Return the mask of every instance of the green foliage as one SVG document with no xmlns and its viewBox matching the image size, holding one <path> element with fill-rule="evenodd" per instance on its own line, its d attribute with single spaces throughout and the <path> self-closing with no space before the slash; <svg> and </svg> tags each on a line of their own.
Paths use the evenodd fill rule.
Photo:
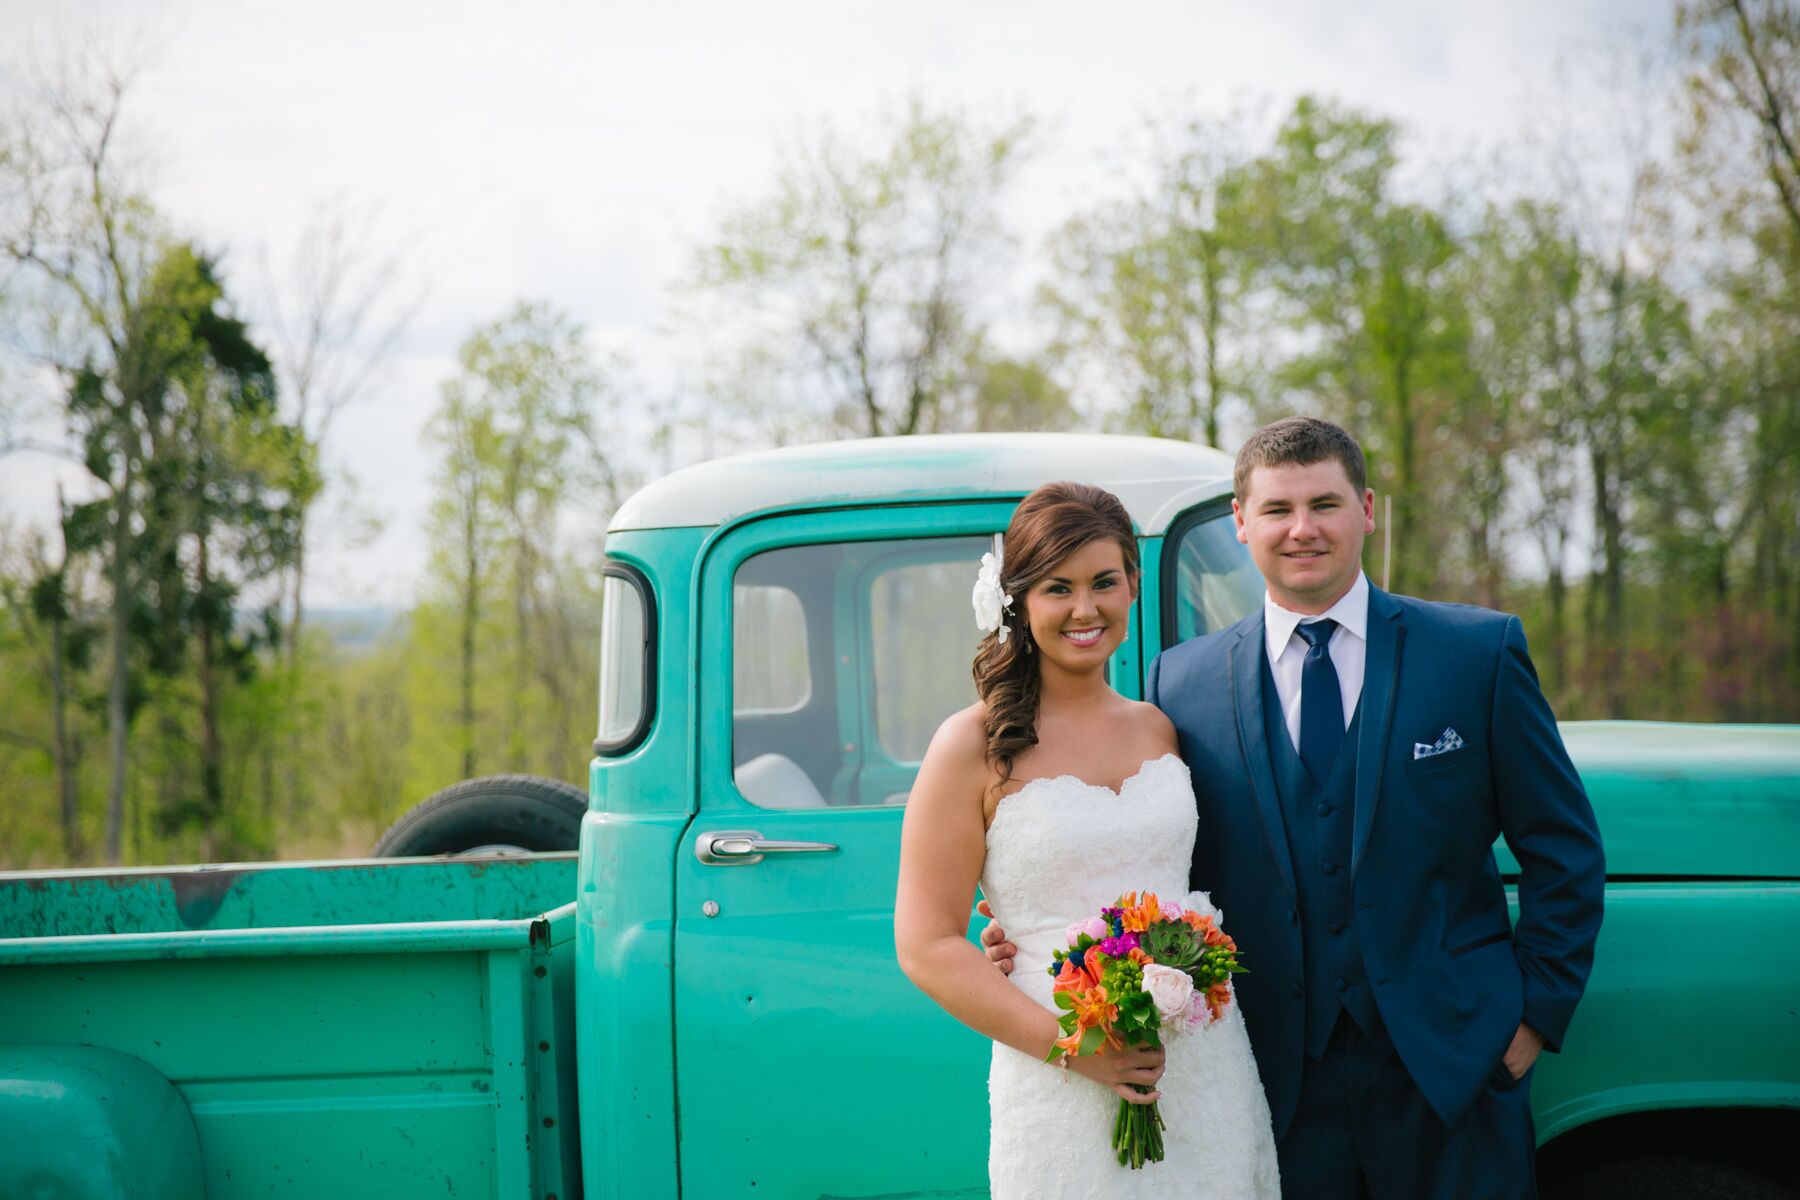
<svg viewBox="0 0 1800 1200">
<path fill-rule="evenodd" d="M 1225 446 L 1254 422 L 1302 410 L 1340 419 L 1362 437 L 1380 498 L 1368 569 L 1397 590 L 1518 610 L 1558 714 L 1708 720 L 1800 720 L 1800 16 L 1780 0 L 1692 0 L 1679 6 L 1674 41 L 1684 57 L 1679 144 L 1637 172 L 1623 212 L 1597 221 L 1580 192 L 1478 182 L 1419 163 L 1396 122 L 1322 97 L 1303 97 L 1266 127 L 1253 116 L 1158 115 L 1139 191 L 1077 215 L 1046 245 L 1040 352 L 998 350 L 991 282 L 1010 262 L 1002 203 L 1036 144 L 1030 120 L 984 122 L 915 102 L 890 115 L 865 145 L 827 124 L 796 141 L 766 191 L 727 216 L 696 257 L 686 295 L 721 381 L 711 389 L 766 437 L 1111 426 Z M 429 793 L 474 773 L 521 770 L 580 782 L 593 729 L 602 512 L 632 483 L 619 444 L 620 372 L 591 353 L 581 327 L 544 304 L 522 304 L 468 336 L 426 437 L 436 457 L 429 571 L 413 610 L 371 651 L 349 654 L 295 616 L 309 507 L 322 493 L 317 446 L 307 437 L 367 378 L 284 361 L 294 419 L 283 419 L 263 335 L 236 316 L 214 260 L 180 240 L 107 154 L 126 80 L 111 74 L 57 120 L 12 120 L 0 133 L 0 284 L 14 341 L 54 374 L 69 460 L 88 472 L 45 532 L 0 529 L 0 789 L 0 852 L 8 865 L 363 853 L 392 818 Z M 323 265 L 324 295 L 347 268 L 341 256 Z M 11 434 L 12 388 L 0 400 L 0 434 Z"/>
<path fill-rule="evenodd" d="M 618 476 L 600 435 L 612 395 L 578 325 L 545 306 L 521 303 L 503 319 L 477 330 L 461 347 L 461 375 L 445 385 L 443 403 L 427 431 L 428 442 L 440 456 L 429 526 L 433 551 L 426 595 L 415 615 L 415 634 L 430 651 L 413 659 L 413 688 L 424 725 L 435 732 L 414 742 L 414 772 L 443 782 L 497 770 L 563 775 L 579 770 L 568 755 L 589 740 L 569 740 L 572 714 L 589 728 L 598 630 L 598 530 L 588 527 L 569 540 L 561 532 L 569 513 L 595 511 L 612 500 Z"/>
<path fill-rule="evenodd" d="M 824 431 L 872 436 L 929 432 L 961 424 L 955 401 L 970 365 L 981 361 L 983 276 L 997 268 L 1008 241 L 998 217 L 998 201 L 1030 151 L 1031 121 L 984 126 L 955 111 L 933 112 L 915 100 L 883 123 L 875 150 L 864 152 L 829 124 L 791 149 L 770 192 L 727 216 L 717 236 L 700 251 L 688 289 L 706 310 L 696 319 L 715 340 L 722 324 L 736 333 L 724 354 L 725 396 L 778 439 Z"/>
</svg>

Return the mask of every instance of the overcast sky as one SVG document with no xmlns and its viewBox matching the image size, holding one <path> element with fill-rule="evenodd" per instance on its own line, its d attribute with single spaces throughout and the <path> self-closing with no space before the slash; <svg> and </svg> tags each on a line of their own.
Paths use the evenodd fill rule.
<svg viewBox="0 0 1800 1200">
<path fill-rule="evenodd" d="M 1527 130 L 1561 63 L 1578 65 L 1636 29 L 1666 35 L 1666 0 L 1525 0 L 1479 5 L 1413 0 L 1092 4 L 915 0 L 900 6 L 799 2 L 479 3 L 0 0 L 0 99 L 19 95 L 26 52 L 75 26 L 142 28 L 153 51 L 131 97 L 127 134 L 149 167 L 152 196 L 177 230 L 224 254 L 230 288 L 252 315 L 261 299 L 258 247 L 281 262 L 318 206 L 334 198 L 373 217 L 379 246 L 402 257 L 400 290 L 423 298 L 407 337 L 374 397 L 343 415 L 326 450 L 328 466 L 357 480 L 355 511 L 383 522 L 378 538 L 350 549 L 340 520 L 313 554 L 312 604 L 410 604 L 424 557 L 423 515 L 430 465 L 418 441 L 463 336 L 522 297 L 548 300 L 588 326 L 598 347 L 630 356 L 639 385 L 671 394 L 684 388 L 681 346 L 667 333 L 671 288 L 721 214 L 765 189 L 781 146 L 820 117 L 854 130 L 910 96 L 983 114 L 1030 113 L 1045 122 L 1044 148 L 1007 203 L 1025 247 L 1113 186 L 1118 147 L 1145 115 L 1187 96 L 1193 109 L 1216 112 L 1255 98 L 1278 110 L 1304 91 L 1328 95 L 1403 121 L 1421 158 L 1471 161 Z M 0 460 L 0 514 L 43 521 L 54 476 L 50 461 L 21 454 Z"/>
</svg>

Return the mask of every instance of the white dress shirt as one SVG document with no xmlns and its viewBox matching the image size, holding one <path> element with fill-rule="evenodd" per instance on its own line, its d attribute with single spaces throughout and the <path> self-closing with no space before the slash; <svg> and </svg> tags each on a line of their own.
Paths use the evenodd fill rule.
<svg viewBox="0 0 1800 1200">
<path fill-rule="evenodd" d="M 1360 569 L 1352 587 L 1326 612 L 1317 616 L 1297 614 L 1280 607 L 1266 592 L 1264 605 L 1266 649 L 1286 727 L 1297 752 L 1300 744 L 1302 668 L 1309 645 L 1296 631 L 1299 625 L 1329 618 L 1339 623 L 1327 647 L 1339 680 L 1344 723 L 1348 728 L 1361 694 L 1365 670 L 1370 585 Z"/>
</svg>

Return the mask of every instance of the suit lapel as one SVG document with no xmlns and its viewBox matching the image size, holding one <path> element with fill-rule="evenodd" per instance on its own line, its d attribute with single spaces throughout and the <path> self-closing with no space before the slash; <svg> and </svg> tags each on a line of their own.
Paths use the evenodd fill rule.
<svg viewBox="0 0 1800 1200">
<path fill-rule="evenodd" d="M 1291 899 L 1297 896 L 1292 864 L 1266 737 L 1262 701 L 1261 667 L 1265 637 L 1263 618 L 1260 610 L 1240 626 L 1229 656 L 1231 681 L 1240 743 L 1251 783 L 1253 797 L 1264 828 L 1269 848 Z"/>
<path fill-rule="evenodd" d="M 1400 607 L 1388 594 L 1371 586 L 1363 691 L 1359 703 L 1362 720 L 1357 746 L 1354 822 L 1352 853 L 1352 875 L 1358 868 L 1377 807 L 1405 634 Z"/>
</svg>

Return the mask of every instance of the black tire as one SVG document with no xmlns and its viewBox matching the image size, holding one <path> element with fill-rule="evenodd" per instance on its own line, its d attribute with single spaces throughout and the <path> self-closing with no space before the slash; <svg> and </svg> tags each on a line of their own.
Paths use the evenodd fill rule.
<svg viewBox="0 0 1800 1200">
<path fill-rule="evenodd" d="M 1706 1161 L 1659 1155 L 1597 1167 L 1543 1191 L 1547 1200 L 1737 1200 L 1794 1200 L 1795 1193 L 1755 1172 L 1730 1165 Z"/>
<path fill-rule="evenodd" d="M 498 775 L 464 781 L 433 794 L 400 817 L 381 837 L 372 851 L 376 857 L 410 857 L 468 853 L 476 850 L 501 854 L 567 851 L 578 848 L 580 826 L 589 802 L 585 793 L 567 782 L 525 775 Z"/>
</svg>

